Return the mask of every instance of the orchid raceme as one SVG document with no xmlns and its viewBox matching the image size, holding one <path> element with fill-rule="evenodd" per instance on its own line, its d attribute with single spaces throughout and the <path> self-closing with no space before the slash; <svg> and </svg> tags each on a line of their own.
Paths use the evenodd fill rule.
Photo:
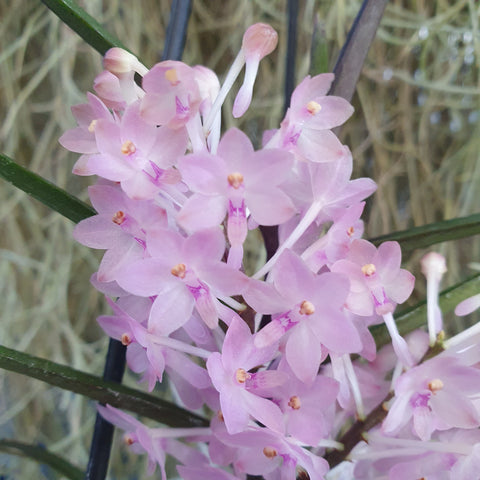
<svg viewBox="0 0 480 480">
<path fill-rule="evenodd" d="M 220 135 L 221 105 L 245 63 L 245 78 L 230 114 L 237 119 L 249 108 L 259 62 L 275 48 L 278 34 L 266 24 L 255 24 L 246 31 L 240 52 L 222 87 L 212 70 L 175 61 L 160 62 L 148 70 L 132 55 L 117 48 L 106 52 L 104 70 L 95 80 L 96 95 L 88 94 L 88 103 L 72 108 L 78 126 L 61 136 L 62 146 L 81 154 L 73 173 L 101 177 L 88 191 L 97 215 L 79 223 L 73 235 L 83 245 L 106 251 L 92 283 L 107 296 L 114 313 L 97 319 L 104 332 L 126 345 L 128 366 L 152 389 L 167 376 L 180 405 L 210 415 L 210 428 L 181 430 L 150 427 L 112 407 L 98 407 L 103 417 L 126 431 L 126 442 L 136 453 L 147 453 L 150 473 L 158 466 L 164 479 L 166 454 L 176 457 L 180 475 L 187 479 L 245 479 L 247 475 L 262 475 L 266 480 L 325 479 L 330 467 L 322 457 L 327 448 L 342 449 L 337 438 L 356 417 L 364 420 L 388 395 L 389 377 L 395 368 L 392 397 L 384 404 L 389 413 L 375 434 L 412 447 L 400 457 L 373 444 L 368 447 L 373 455 L 392 455 L 387 466 L 372 465 L 355 449 L 358 478 L 365 478 L 364 467 L 396 473 L 404 461 L 411 466 L 425 456 L 437 462 L 446 461 L 437 444 L 463 438 L 480 424 L 480 377 L 475 352 L 455 349 L 418 365 L 429 345 L 399 335 L 393 315 L 397 305 L 406 301 L 414 288 L 414 276 L 401 267 L 400 245 L 390 241 L 376 247 L 362 237 L 364 200 L 377 189 L 371 178 L 352 179 L 353 155 L 331 130 L 350 118 L 354 108 L 344 99 L 327 94 L 334 77 L 329 73 L 305 78 L 295 90 L 286 116 L 261 149 L 255 149 L 247 135 L 235 127 Z M 261 226 L 279 226 L 279 250 L 250 278 L 243 270 L 244 244 L 249 230 Z M 391 335 L 393 344 L 377 354 L 368 326 L 384 321 Z M 478 459 L 477 447 L 454 453 L 451 472 L 468 471 Z M 439 280 L 437 275 L 429 314 L 440 315 L 435 303 Z M 453 403 L 462 407 L 455 413 L 448 406 Z M 440 324 L 429 320 L 436 335 Z M 135 83 L 135 74 L 143 78 L 140 86 Z"/>
</svg>

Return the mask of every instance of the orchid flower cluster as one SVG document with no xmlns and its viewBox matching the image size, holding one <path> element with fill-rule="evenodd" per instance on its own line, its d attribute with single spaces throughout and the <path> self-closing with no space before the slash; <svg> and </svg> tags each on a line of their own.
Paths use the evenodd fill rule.
<svg viewBox="0 0 480 480">
<path fill-rule="evenodd" d="M 105 295 L 114 313 L 97 319 L 104 332 L 126 345 L 128 366 L 153 390 L 166 376 L 179 405 L 211 417 L 206 428 L 154 428 L 111 406 L 98 406 L 102 416 L 125 431 L 125 441 L 135 453 L 147 453 L 149 475 L 158 467 L 164 480 L 166 454 L 177 458 L 179 475 L 186 480 L 234 480 L 257 474 L 267 479 L 324 479 L 329 469 L 324 453 L 344 446 L 336 440 L 354 420 L 362 420 L 385 399 L 386 417 L 350 455 L 352 474 L 343 478 L 442 478 L 478 479 L 480 456 L 479 350 L 460 340 L 440 355 L 420 363 L 429 345 L 428 334 L 417 333 L 406 341 L 397 331 L 392 313 L 412 292 L 415 277 L 401 267 L 401 249 L 395 241 L 376 246 L 362 238 L 364 200 L 376 190 L 371 178 L 352 179 L 352 155 L 331 130 L 347 121 L 354 108 L 343 98 L 327 95 L 334 77 L 331 73 L 305 77 L 292 94 L 290 106 L 278 130 L 264 132 L 262 149 L 255 150 L 246 134 L 234 127 L 221 135 L 221 106 L 244 65 L 246 77 L 235 99 L 232 115 L 237 119 L 248 109 L 260 60 L 275 48 L 278 34 L 267 24 L 255 24 L 246 31 L 241 49 L 222 85 L 210 69 L 167 60 L 147 69 L 131 54 L 115 47 L 105 54 L 103 71 L 94 81 L 95 94 L 88 94 L 88 103 L 72 107 L 78 126 L 61 136 L 61 145 L 81 154 L 72 171 L 79 175 L 98 175 L 99 183 L 89 188 L 90 199 L 98 214 L 79 223 L 73 232 L 77 241 L 92 248 L 107 250 L 91 283 Z M 259 226 L 278 226 L 279 248 L 257 273 L 248 277 L 243 270 L 244 244 L 248 231 Z M 435 301 L 442 272 L 435 257 L 426 271 L 435 270 L 429 292 L 430 342 L 434 344 L 441 329 L 441 314 Z M 385 322 L 394 346 L 378 353 L 368 326 Z M 135 75 L 143 78 L 138 86 Z"/>
</svg>

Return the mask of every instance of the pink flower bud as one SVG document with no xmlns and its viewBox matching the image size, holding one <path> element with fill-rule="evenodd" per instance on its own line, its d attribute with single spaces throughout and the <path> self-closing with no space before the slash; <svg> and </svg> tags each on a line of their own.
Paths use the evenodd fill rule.
<svg viewBox="0 0 480 480">
<path fill-rule="evenodd" d="M 246 66 L 244 82 L 237 95 L 234 104 L 232 113 L 235 118 L 241 117 L 246 111 L 251 103 L 253 88 L 260 60 L 274 50 L 278 42 L 278 36 L 275 30 L 271 26 L 261 23 L 257 23 L 248 28 L 244 35 L 242 43 L 242 50 L 245 57 Z"/>
<path fill-rule="evenodd" d="M 440 282 L 443 275 L 447 270 L 445 257 L 438 253 L 434 252 L 430 252 L 421 259 L 422 273 L 429 279 Z"/>
<path fill-rule="evenodd" d="M 248 28 L 243 36 L 242 47 L 246 58 L 252 56 L 256 56 L 259 61 L 264 57 L 272 52 L 276 48 L 278 41 L 278 36 L 276 31 L 269 25 L 262 23 L 256 23 Z"/>
<path fill-rule="evenodd" d="M 136 57 L 127 51 L 117 47 L 113 47 L 107 51 L 104 57 L 103 62 L 104 68 L 114 74 L 120 74 L 129 72 L 134 70 L 134 66 L 138 61 Z"/>
<path fill-rule="evenodd" d="M 123 49 L 118 47 L 113 47 L 106 52 L 103 61 L 104 68 L 116 76 L 134 71 L 144 76 L 148 70 L 142 65 L 134 55 Z"/>
</svg>

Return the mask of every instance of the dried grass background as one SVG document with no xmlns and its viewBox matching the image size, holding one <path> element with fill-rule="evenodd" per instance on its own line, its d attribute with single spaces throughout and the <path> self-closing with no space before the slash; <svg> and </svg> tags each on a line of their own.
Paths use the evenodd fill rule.
<svg viewBox="0 0 480 480">
<path fill-rule="evenodd" d="M 354 154 L 356 176 L 372 176 L 379 188 L 368 205 L 366 236 L 374 236 L 443 219 L 475 213 L 480 210 L 480 84 L 479 73 L 480 60 L 479 4 L 475 0 L 391 0 L 364 68 L 354 100 L 356 112 L 341 133 Z M 72 242 L 72 224 L 2 181 L 0 185 L 0 344 L 96 374 L 102 373 L 107 341 L 97 326 L 94 318 L 106 311 L 102 297 L 89 285 L 89 277 L 97 267 L 100 255 Z M 65 26 L 39 2 L 32 0 L 0 1 L 0 149 L 21 164 L 86 200 L 86 187 L 94 179 L 74 177 L 70 171 L 77 156 L 66 151 L 56 142 L 61 134 L 75 125 L 69 106 L 85 101 L 85 94 L 101 69 L 101 57 Z M 278 126 L 283 106 L 283 85 L 286 34 L 285 1 L 265 0 L 194 0 L 184 59 L 188 64 L 205 64 L 223 76 L 241 44 L 242 33 L 250 24 L 260 21 L 272 24 L 280 34 L 279 48 L 262 64 L 254 95 L 255 102 L 247 114 L 239 123 L 226 114 L 224 128 L 236 125 L 244 129 L 258 145 L 262 130 Z M 11 373 L 0 372 L 0 436 L 44 444 L 84 469 L 87 459 L 95 412 L 94 404 L 78 396 Z M 80 3 L 150 67 L 160 59 L 170 7 L 167 0 L 86 0 Z M 313 1 L 301 1 L 296 72 L 297 83 L 308 73 L 313 25 L 317 21 L 328 45 L 331 68 L 360 5 L 360 0 Z M 449 285 L 469 275 L 468 262 L 480 259 L 479 242 L 476 238 L 435 247 L 448 258 L 449 273 L 443 285 Z M 58 479 L 57 474 L 30 461 L 0 454 L 0 476 L 4 479 Z M 144 460 L 128 454 L 117 442 L 109 478 L 142 478 Z M 424 252 L 415 252 L 406 263 L 418 274 L 418 261 Z M 417 299 L 424 294 L 423 278 L 417 274 Z M 135 378 L 128 376 L 125 383 L 135 385 Z M 227 113 L 235 97 L 227 98 Z"/>
</svg>

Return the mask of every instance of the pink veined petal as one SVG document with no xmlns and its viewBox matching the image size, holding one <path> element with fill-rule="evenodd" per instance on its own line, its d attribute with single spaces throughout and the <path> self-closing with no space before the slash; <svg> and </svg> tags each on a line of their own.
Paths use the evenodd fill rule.
<svg viewBox="0 0 480 480">
<path fill-rule="evenodd" d="M 323 416 L 316 411 L 312 409 L 311 415 L 296 415 L 290 417 L 287 429 L 288 434 L 301 441 L 313 446 L 326 436 L 328 432 Z M 303 403 L 300 410 L 304 409 Z"/>
<path fill-rule="evenodd" d="M 171 267 L 183 261 L 183 246 L 186 239 L 177 232 L 164 229 L 157 229 L 149 232 L 147 236 L 147 250 L 153 257 L 157 257 L 163 261 L 166 269 L 170 272 Z"/>
<path fill-rule="evenodd" d="M 301 302 L 308 299 L 306 297 L 305 286 L 314 283 L 315 275 L 297 254 L 287 248 L 280 256 L 274 269 L 271 274 L 271 278 L 278 292 L 286 299 L 288 299 L 293 303 Z"/>
<path fill-rule="evenodd" d="M 322 162 L 310 163 L 307 165 L 310 182 L 314 199 L 322 199 L 325 204 L 333 198 L 337 201 L 340 199 L 349 181 L 352 171 L 353 165 L 351 155 L 343 155 L 335 162 Z"/>
<path fill-rule="evenodd" d="M 150 365 L 152 369 L 156 376 L 156 380 L 162 382 L 163 375 L 165 367 L 165 360 L 163 352 L 161 348 L 157 345 L 151 345 L 146 349 L 146 354 Z M 149 382 L 149 391 L 152 391 L 155 385 L 154 383 L 152 386 Z"/>
<path fill-rule="evenodd" d="M 408 392 L 396 397 L 388 412 L 387 416 L 383 422 L 382 427 L 383 432 L 388 435 L 392 434 L 393 435 L 401 429 L 411 418 L 413 410 L 410 404 L 411 397 Z"/>
<path fill-rule="evenodd" d="M 415 281 L 415 277 L 411 273 L 404 269 L 400 269 L 396 277 L 392 283 L 388 285 L 385 285 L 385 291 L 388 297 L 398 304 L 403 303 L 411 294 L 413 290 Z"/>
<path fill-rule="evenodd" d="M 155 470 L 157 462 L 161 471 L 162 480 L 167 480 L 165 469 L 165 465 L 166 457 L 165 453 L 162 448 L 160 442 L 152 437 L 149 430 L 145 427 L 137 430 L 137 434 L 140 445 L 144 448 L 148 455 L 149 461 L 149 465 L 147 471 L 147 475 L 152 475 Z"/>
<path fill-rule="evenodd" d="M 205 390 L 200 391 L 200 390 L 193 386 L 181 376 L 178 374 L 177 370 L 171 369 L 167 363 L 166 371 L 170 379 L 175 386 L 175 388 L 181 400 L 185 406 L 189 409 L 194 410 L 198 410 L 204 404 L 203 393 Z"/>
<path fill-rule="evenodd" d="M 174 100 L 171 95 L 158 95 L 153 93 L 149 93 L 143 97 L 141 105 L 141 115 L 145 120 L 147 122 L 154 125 L 164 125 L 169 124 L 170 120 L 175 117 L 176 110 Z M 183 122 L 184 125 L 187 122 Z M 146 75 L 144 79 L 145 82 Z"/>
<path fill-rule="evenodd" d="M 228 182 L 227 179 L 229 173 L 223 159 L 217 156 L 206 153 L 188 155 L 179 159 L 178 163 L 178 167 L 182 175 L 182 178 L 192 191 L 206 195 L 226 195 Z"/>
<path fill-rule="evenodd" d="M 98 153 L 98 148 L 93 134 L 81 127 L 79 127 L 66 131 L 59 139 L 59 143 L 65 148 L 73 152 L 88 154 Z"/>
<path fill-rule="evenodd" d="M 276 186 L 285 181 L 291 174 L 294 157 L 290 152 L 280 149 L 274 148 L 270 148 L 255 152 L 244 159 L 241 167 L 241 171 L 244 175 L 247 190 L 261 191 L 267 186 L 269 187 Z"/>
<path fill-rule="evenodd" d="M 283 422 L 283 416 L 281 410 L 276 404 L 269 400 L 264 399 L 245 390 L 241 390 L 242 400 L 248 411 L 252 416 L 263 424 L 268 428 L 275 432 L 282 434 L 284 433 L 285 429 Z"/>
<path fill-rule="evenodd" d="M 179 352 L 170 349 L 165 355 L 169 366 L 192 385 L 200 390 L 211 386 L 210 378 L 206 370 L 192 361 L 185 355 Z"/>
<path fill-rule="evenodd" d="M 362 343 L 358 332 L 351 321 L 341 312 L 332 311 L 324 316 L 329 320 L 322 319 L 311 324 L 312 331 L 316 334 L 318 339 L 330 350 L 338 354 L 349 353 L 356 353 L 361 351 L 362 347 Z"/>
<path fill-rule="evenodd" d="M 186 465 L 202 465 L 206 466 L 210 463 L 206 456 L 196 449 L 177 440 L 168 438 L 169 439 L 165 439 L 165 451 L 171 455 L 182 463 Z"/>
<path fill-rule="evenodd" d="M 128 346 L 126 358 L 128 367 L 135 373 L 141 373 L 146 371 L 149 367 L 149 363 L 146 354 L 146 350 L 139 343 L 133 343 Z"/>
<path fill-rule="evenodd" d="M 152 306 L 148 323 L 148 329 L 157 335 L 162 335 L 166 336 L 178 329 L 190 319 L 194 305 L 194 300 L 192 296 L 184 285 L 181 284 L 159 295 Z"/>
<path fill-rule="evenodd" d="M 187 231 L 194 232 L 199 230 L 213 227 L 221 224 L 225 217 L 227 208 L 227 201 L 226 197 L 218 196 L 209 196 L 198 194 L 194 194 L 184 203 L 181 210 L 177 215 L 176 219 L 179 225 Z"/>
<path fill-rule="evenodd" d="M 112 216 L 116 211 L 125 209 L 126 203 L 126 198 L 124 193 L 119 188 L 107 185 L 95 185 L 88 188 L 89 197 L 92 205 L 98 213 L 107 213 Z"/>
<path fill-rule="evenodd" d="M 248 326 L 240 317 L 235 316 L 232 321 L 227 331 L 222 350 L 222 361 L 226 371 L 233 372 L 238 368 L 244 368 L 248 370 L 246 363 L 251 356 L 252 344 L 252 335 Z"/>
<path fill-rule="evenodd" d="M 153 199 L 158 192 L 159 188 L 156 184 L 152 182 L 152 178 L 147 175 L 144 171 L 137 171 L 132 173 L 130 177 L 121 181 L 122 190 L 133 200 L 146 200 Z"/>
<path fill-rule="evenodd" d="M 176 165 L 178 160 L 185 152 L 188 140 L 188 135 L 185 128 L 171 129 L 166 126 L 162 126 L 157 129 L 157 135 L 156 140 L 149 154 L 149 158 L 161 168 L 165 169 Z"/>
<path fill-rule="evenodd" d="M 309 384 L 313 382 L 318 373 L 322 355 L 322 350 L 321 345 L 315 335 L 313 335 L 309 328 L 301 322 L 292 331 L 287 341 L 286 348 L 286 358 L 289 365 L 296 376 L 304 383 Z"/>
<path fill-rule="evenodd" d="M 197 265 L 204 263 L 208 265 L 215 261 L 220 261 L 222 258 L 225 251 L 225 237 L 220 227 L 216 226 L 214 228 L 206 229 L 193 233 L 189 238 L 188 236 L 183 247 L 183 253 L 188 264 Z"/>
<path fill-rule="evenodd" d="M 155 143 L 158 132 L 157 127 L 147 124 L 140 115 L 140 103 L 138 101 L 129 105 L 122 116 L 121 133 L 121 139 L 122 143 L 128 140 L 141 147 L 144 152 L 149 152 Z"/>
<path fill-rule="evenodd" d="M 108 154 L 113 156 L 122 155 L 121 150 L 122 143 L 121 134 L 121 126 L 115 123 L 104 119 L 100 119 L 96 122 L 94 131 L 99 153 Z"/>
<path fill-rule="evenodd" d="M 372 262 L 377 252 L 375 246 L 371 243 L 366 240 L 362 239 L 356 239 L 352 242 L 348 258 L 352 261 L 361 266 Z"/>
<path fill-rule="evenodd" d="M 100 154 L 96 155 L 91 155 L 88 160 L 86 168 L 91 174 L 95 174 L 111 181 L 121 181 L 126 180 L 135 174 L 135 170 L 123 160 L 114 156 L 107 154 Z"/>
<path fill-rule="evenodd" d="M 334 201 L 338 202 L 341 206 L 348 206 L 359 202 L 363 200 L 368 197 L 376 191 L 377 187 L 376 183 L 372 179 L 368 178 L 360 178 L 349 181 L 339 198 Z"/>
<path fill-rule="evenodd" d="M 220 405 L 226 428 L 229 434 L 239 433 L 245 429 L 249 421 L 249 414 L 240 398 L 239 394 L 244 392 L 248 394 L 246 391 L 239 391 L 235 388 L 224 388 L 220 394 Z"/>
<path fill-rule="evenodd" d="M 269 314 L 278 313 L 283 310 L 287 310 L 291 306 L 278 291 L 274 289 L 272 285 L 258 280 L 250 279 L 249 281 L 247 290 L 243 294 L 244 298 L 249 305 L 256 311 L 260 313 Z"/>
<path fill-rule="evenodd" d="M 422 441 L 426 441 L 430 440 L 432 432 L 435 430 L 435 424 L 434 419 L 429 407 L 425 406 L 419 406 L 414 409 L 413 414 L 413 428 L 415 432 Z"/>
<path fill-rule="evenodd" d="M 334 79 L 334 75 L 331 73 L 324 73 L 313 77 L 307 76 L 295 89 L 292 95 L 291 100 L 292 108 L 298 108 L 305 105 L 310 101 L 317 97 L 326 95 Z"/>
<path fill-rule="evenodd" d="M 120 286 L 134 295 L 147 296 L 152 296 L 158 294 L 163 288 L 167 288 L 166 283 L 172 288 L 174 284 L 177 284 L 182 281 L 172 276 L 170 272 L 166 266 L 164 261 L 156 258 L 150 258 L 135 262 L 120 271 L 116 279 Z"/>
<path fill-rule="evenodd" d="M 471 401 L 459 392 L 455 391 L 450 391 L 443 389 L 430 397 L 430 405 L 434 414 L 440 419 L 452 427 L 465 428 L 473 428 L 480 426 L 480 416 L 477 410 Z M 455 408 L 451 408 L 454 404 Z"/>
<path fill-rule="evenodd" d="M 254 150 L 251 142 L 247 135 L 237 128 L 230 128 L 223 136 L 218 146 L 217 155 L 226 161 L 227 174 L 234 172 L 241 172 L 245 159 L 250 157 L 254 152 Z"/>
<path fill-rule="evenodd" d="M 143 427 L 143 424 L 137 420 L 133 417 L 109 405 L 105 406 L 97 405 L 97 409 L 103 417 L 111 423 L 128 432 L 133 432 L 136 428 Z"/>
<path fill-rule="evenodd" d="M 480 307 L 480 293 L 464 300 L 457 305 L 455 309 L 455 315 L 462 316 L 467 315 L 471 313 Z"/>
<path fill-rule="evenodd" d="M 106 249 L 125 241 L 131 241 L 132 237 L 121 230 L 121 228 L 104 215 L 95 215 L 95 216 L 84 219 L 75 226 L 73 233 L 74 238 L 80 243 L 91 248 L 100 249 Z"/>
<path fill-rule="evenodd" d="M 228 382 L 227 376 L 222 360 L 222 355 L 217 352 L 213 352 L 208 358 L 206 364 L 207 370 L 210 378 L 214 386 L 217 391 L 221 391 L 225 383 Z"/>
<path fill-rule="evenodd" d="M 102 282 L 109 282 L 117 279 L 116 278 L 117 274 L 124 265 L 127 265 L 142 258 L 143 256 L 143 248 L 135 241 L 131 238 L 124 238 L 120 238 L 115 248 L 108 249 L 105 253 L 100 264 L 97 276 L 98 280 Z"/>
<path fill-rule="evenodd" d="M 460 361 L 454 358 L 450 358 L 445 354 L 445 360 L 450 364 L 443 363 L 444 367 L 443 370 L 448 376 L 449 389 L 461 391 L 466 395 L 476 395 L 478 392 L 478 385 L 480 385 L 480 369 L 468 367 L 461 365 L 459 365 Z"/>
<path fill-rule="evenodd" d="M 216 301 L 212 295 L 210 291 L 208 291 L 195 298 L 195 308 L 201 318 L 210 329 L 213 329 L 218 326 L 218 322 L 219 314 L 216 305 Z"/>
<path fill-rule="evenodd" d="M 376 258 L 374 263 L 378 265 L 377 271 L 381 274 L 383 280 L 387 282 L 395 279 L 396 275 L 400 268 L 401 262 L 401 252 L 400 245 L 396 242 L 391 241 L 382 243 L 378 248 Z"/>
<path fill-rule="evenodd" d="M 312 162 L 320 163 L 329 162 L 333 162 L 345 156 L 345 148 L 337 137 L 332 131 L 328 130 L 319 131 L 304 127 L 301 132 L 297 142 L 298 149 L 303 157 Z"/>
<path fill-rule="evenodd" d="M 83 176 L 87 176 L 92 175 L 95 173 L 91 171 L 88 165 L 90 158 L 93 155 L 81 155 L 77 161 L 76 162 L 72 170 L 72 173 L 76 175 Z"/>
<path fill-rule="evenodd" d="M 351 104 L 346 100 L 340 97 L 332 96 L 325 96 L 318 98 L 317 96 L 317 101 L 321 107 L 319 111 L 311 116 L 307 121 L 309 128 L 320 130 L 326 130 L 331 129 L 342 124 L 353 114 L 354 110 Z"/>
<path fill-rule="evenodd" d="M 111 337 L 118 340 L 122 339 L 123 334 L 129 333 L 131 329 L 127 320 L 116 316 L 109 316 L 103 315 L 99 317 L 98 316 L 97 321 L 106 334 Z"/>
<path fill-rule="evenodd" d="M 250 211 L 254 220 L 261 225 L 277 225 L 286 222 L 296 213 L 296 209 L 290 197 L 278 188 L 269 188 L 262 192 L 254 192 L 247 190 L 245 193 L 246 204 Z"/>
<path fill-rule="evenodd" d="M 227 296 L 241 294 L 247 288 L 248 278 L 241 272 L 227 265 L 227 264 L 218 262 L 217 263 L 202 267 L 200 277 L 213 289 L 215 294 L 221 294 Z"/>
</svg>

